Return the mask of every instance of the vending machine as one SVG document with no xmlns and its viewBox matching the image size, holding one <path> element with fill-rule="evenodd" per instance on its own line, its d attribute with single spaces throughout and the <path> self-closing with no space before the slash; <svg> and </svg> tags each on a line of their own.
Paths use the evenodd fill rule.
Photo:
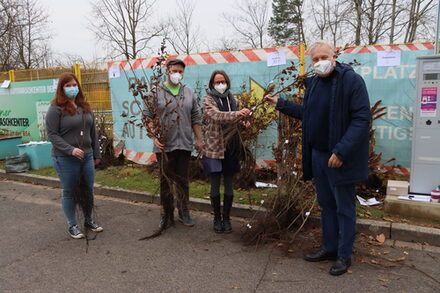
<svg viewBox="0 0 440 293">
<path fill-rule="evenodd" d="M 440 111 L 439 107 L 440 81 L 440 55 L 428 56 L 418 57 L 416 71 L 417 72 L 416 83 L 415 103 L 413 119 L 413 134 L 410 184 L 410 193 L 430 195 L 432 190 L 436 188 L 440 183 Z"/>
</svg>

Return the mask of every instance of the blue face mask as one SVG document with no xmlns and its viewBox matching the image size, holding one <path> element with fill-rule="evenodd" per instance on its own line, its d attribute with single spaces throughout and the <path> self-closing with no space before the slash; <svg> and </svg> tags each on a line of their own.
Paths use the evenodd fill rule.
<svg viewBox="0 0 440 293">
<path fill-rule="evenodd" d="M 75 96 L 77 96 L 79 92 L 79 88 L 76 86 L 72 86 L 74 87 L 66 87 L 65 86 L 64 91 L 67 97 L 73 99 L 77 97 Z"/>
</svg>

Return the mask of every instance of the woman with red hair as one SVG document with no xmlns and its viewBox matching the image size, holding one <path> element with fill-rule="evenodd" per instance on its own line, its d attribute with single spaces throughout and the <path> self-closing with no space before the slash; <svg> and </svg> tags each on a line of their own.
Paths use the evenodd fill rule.
<svg viewBox="0 0 440 293">
<path fill-rule="evenodd" d="M 78 227 L 75 214 L 79 193 L 85 194 L 85 204 L 81 204 L 85 219 L 84 227 L 98 233 L 104 229 L 92 220 L 93 201 L 94 165 L 98 165 L 101 157 L 99 144 L 95 126 L 95 119 L 88 102 L 86 101 L 77 78 L 71 73 L 64 73 L 59 77 L 56 93 L 47 112 L 46 121 L 47 133 L 52 145 L 52 156 L 55 168 L 60 179 L 62 190 L 61 204 L 69 226 L 68 231 L 71 237 L 77 239 L 85 237 Z M 78 193 L 78 187 L 83 189 Z"/>
</svg>

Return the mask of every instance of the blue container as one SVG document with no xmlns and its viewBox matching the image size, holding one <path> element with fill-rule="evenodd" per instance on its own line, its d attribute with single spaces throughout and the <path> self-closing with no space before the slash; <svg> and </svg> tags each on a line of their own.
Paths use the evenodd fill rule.
<svg viewBox="0 0 440 293">
<path fill-rule="evenodd" d="M 22 137 L 20 136 L 10 136 L 8 137 L 4 137 L 0 138 L 0 159 L 4 159 L 8 156 L 15 156 L 19 154 L 18 150 L 17 145 L 22 143 Z"/>
<path fill-rule="evenodd" d="M 20 154 L 26 153 L 30 159 L 31 169 L 38 169 L 51 166 L 53 165 L 53 163 L 51 155 L 52 145 L 50 142 L 45 142 L 43 143 L 38 143 L 20 144 L 17 146 Z"/>
</svg>

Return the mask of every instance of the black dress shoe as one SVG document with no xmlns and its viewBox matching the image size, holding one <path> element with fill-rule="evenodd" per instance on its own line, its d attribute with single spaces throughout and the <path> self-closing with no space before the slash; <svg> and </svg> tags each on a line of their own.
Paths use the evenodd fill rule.
<svg viewBox="0 0 440 293">
<path fill-rule="evenodd" d="M 347 272 L 348 269 L 351 265 L 351 259 L 349 258 L 338 258 L 331 268 L 330 270 L 330 274 L 336 276 L 341 275 Z"/>
<path fill-rule="evenodd" d="M 336 260 L 337 258 L 337 253 L 335 252 L 327 252 L 323 250 L 320 250 L 320 251 L 316 253 L 312 253 L 304 255 L 304 260 L 311 262 L 317 262 L 327 260 Z"/>
</svg>

